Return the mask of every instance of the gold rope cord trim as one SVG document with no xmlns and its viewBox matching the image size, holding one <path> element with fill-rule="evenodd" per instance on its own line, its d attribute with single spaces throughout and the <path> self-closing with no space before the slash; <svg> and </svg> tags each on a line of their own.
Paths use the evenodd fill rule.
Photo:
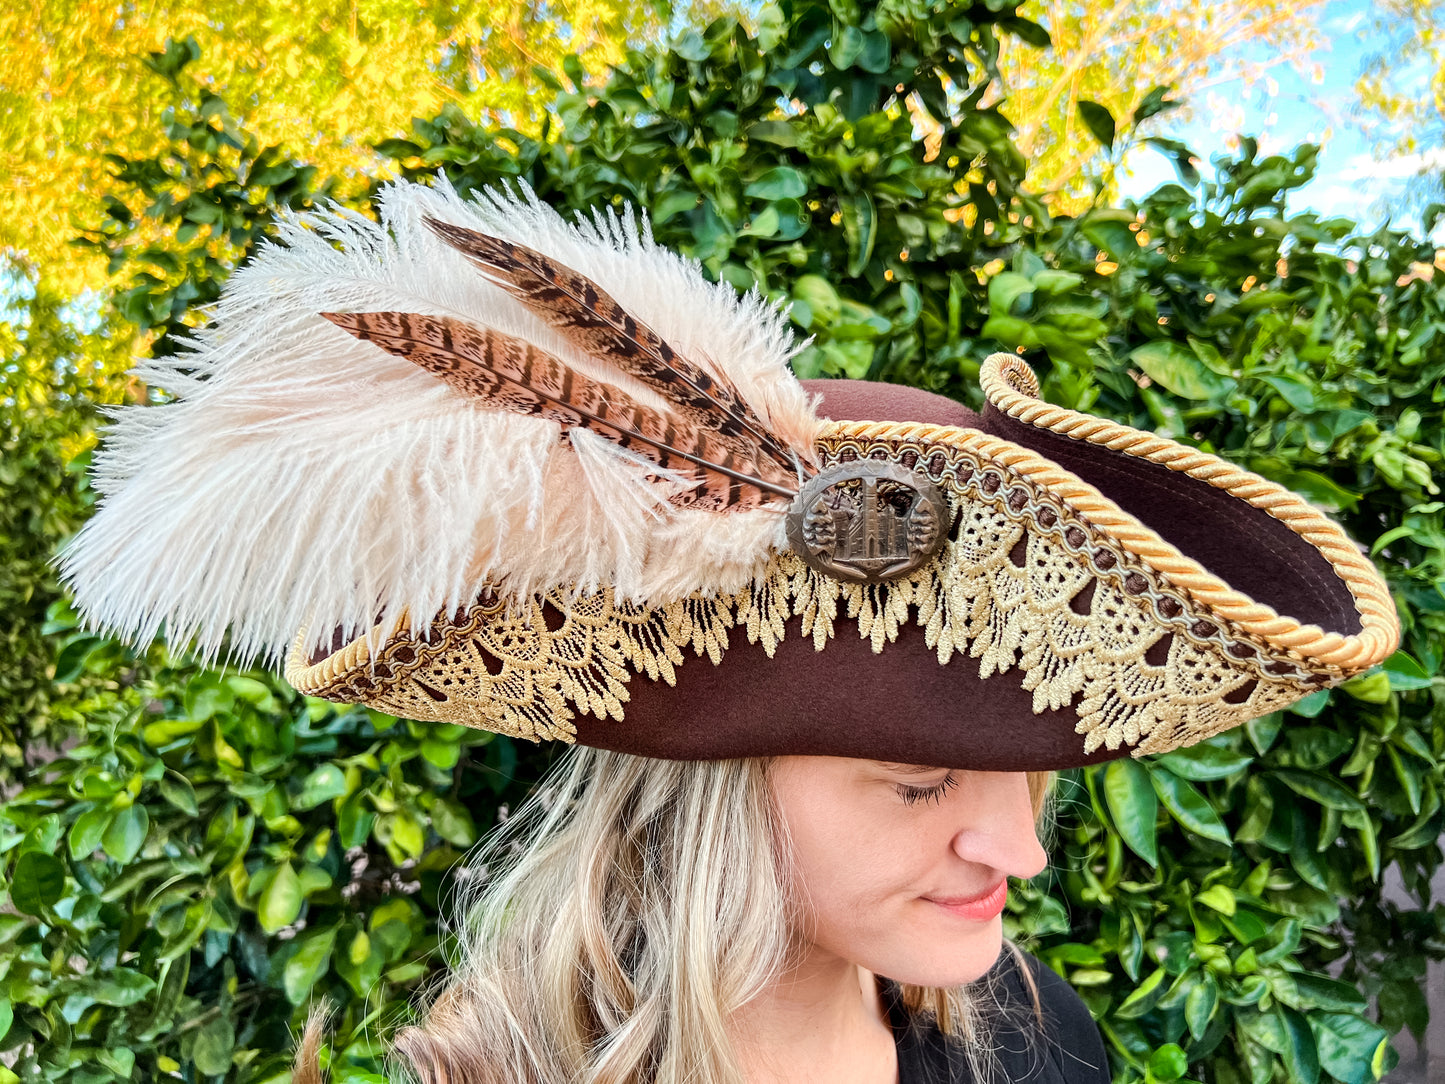
<svg viewBox="0 0 1445 1084">
<path fill-rule="evenodd" d="M 1039 384 L 1029 365 L 1013 354 L 997 353 L 985 359 L 979 379 L 987 400 L 1010 417 L 1070 438 L 1090 442 L 1163 465 L 1224 490 L 1282 522 L 1321 553 L 1350 590 L 1363 626 L 1359 635 L 1345 635 L 1302 624 L 1230 587 L 1089 486 L 1068 495 L 1072 504 L 1115 537 L 1125 549 L 1155 567 L 1221 617 L 1283 649 L 1321 663 L 1362 670 L 1386 659 L 1398 646 L 1400 634 L 1397 615 L 1382 576 L 1339 527 L 1290 490 L 1210 454 L 1122 424 L 1046 403 L 1038 398 Z"/>
<path fill-rule="evenodd" d="M 1178 748 L 1279 708 L 1348 674 L 1336 664 L 1302 657 L 1212 613 L 1171 577 L 1148 565 L 1078 509 L 1071 493 L 1097 492 L 1061 484 L 1061 469 L 1025 449 L 976 431 L 911 424 L 838 423 L 829 427 L 819 445 L 824 462 L 881 457 L 924 472 L 947 493 L 956 526 L 940 555 L 908 577 L 875 586 L 846 584 L 814 571 L 789 552 L 773 557 L 766 574 L 738 595 L 690 598 L 654 609 L 628 605 L 607 592 L 578 596 L 560 588 L 511 610 L 493 596 L 418 635 L 369 636 L 383 646 L 373 658 L 363 638 L 313 666 L 305 664 L 299 637 L 286 678 L 303 692 L 336 700 L 359 701 L 392 714 L 479 726 L 519 737 L 573 740 L 575 711 L 621 720 L 631 673 L 671 683 L 687 654 L 721 660 L 735 631 L 772 654 L 794 616 L 819 650 L 848 622 L 880 652 L 912 618 L 944 665 L 957 653 L 977 659 L 984 678 L 1016 669 L 1038 712 L 1074 704 L 1085 749 L 1132 747 L 1136 755 Z"/>
</svg>

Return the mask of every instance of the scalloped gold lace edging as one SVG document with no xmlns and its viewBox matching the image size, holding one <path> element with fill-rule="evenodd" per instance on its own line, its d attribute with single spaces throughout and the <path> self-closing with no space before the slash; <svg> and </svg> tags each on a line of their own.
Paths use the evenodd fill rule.
<svg viewBox="0 0 1445 1084">
<path fill-rule="evenodd" d="M 489 596 L 456 618 L 442 618 L 421 635 L 395 635 L 373 653 L 355 645 L 311 667 L 294 651 L 286 678 L 305 694 L 359 703 L 405 717 L 468 724 L 521 738 L 575 740 L 575 712 L 622 721 L 632 674 L 675 684 L 675 670 L 690 654 L 720 661 L 736 631 L 772 655 L 794 618 L 820 651 L 846 621 L 879 652 L 913 620 L 943 665 L 957 653 L 978 660 L 981 677 L 1018 681 L 1032 694 L 1035 713 L 1074 706 L 1085 753 L 1131 747 L 1136 756 L 1179 748 L 1279 708 L 1348 675 L 1340 668 L 1283 651 L 1225 620 L 1129 551 L 1051 490 L 992 455 L 993 438 L 973 433 L 954 444 L 845 434 L 819 441 L 826 461 L 885 457 L 926 473 L 948 496 L 955 526 L 938 557 L 904 578 L 877 585 L 847 584 L 814 571 L 789 552 L 773 556 L 765 574 L 740 593 L 707 597 L 696 595 L 655 609 L 633 605 L 606 592 L 579 596 L 560 588 L 513 607 Z"/>
</svg>

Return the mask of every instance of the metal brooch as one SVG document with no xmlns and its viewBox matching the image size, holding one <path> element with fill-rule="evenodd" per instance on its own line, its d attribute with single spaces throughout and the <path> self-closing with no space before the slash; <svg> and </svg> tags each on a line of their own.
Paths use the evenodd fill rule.
<svg viewBox="0 0 1445 1084">
<path fill-rule="evenodd" d="M 904 575 L 926 562 L 943 544 L 949 519 L 948 505 L 939 489 L 921 473 L 887 461 L 859 460 L 827 467 L 805 484 L 789 511 L 787 529 L 792 548 L 812 568 L 836 578 L 854 582 L 879 583 Z"/>
</svg>

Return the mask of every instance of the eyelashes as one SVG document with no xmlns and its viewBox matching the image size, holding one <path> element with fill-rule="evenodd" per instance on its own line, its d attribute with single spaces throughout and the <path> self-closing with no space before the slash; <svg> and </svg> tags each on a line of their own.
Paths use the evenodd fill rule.
<svg viewBox="0 0 1445 1084">
<path fill-rule="evenodd" d="M 905 805 L 911 806 L 920 802 L 928 803 L 940 801 L 946 792 L 958 786 L 958 782 L 953 772 L 949 772 L 938 784 L 928 787 L 921 787 L 899 784 L 895 788 Z"/>
</svg>

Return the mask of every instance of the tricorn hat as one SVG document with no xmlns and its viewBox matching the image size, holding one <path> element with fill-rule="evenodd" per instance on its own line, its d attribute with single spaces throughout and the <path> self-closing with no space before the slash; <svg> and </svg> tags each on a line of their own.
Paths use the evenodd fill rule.
<svg viewBox="0 0 1445 1084">
<path fill-rule="evenodd" d="M 161 629 L 205 652 L 267 653 L 302 693 L 403 715 L 675 759 L 819 753 L 993 771 L 1060 768 L 1189 745 L 1341 681 L 1385 659 L 1399 641 L 1396 612 L 1380 575 L 1338 527 L 1295 494 L 1212 455 L 1124 425 L 1043 402 L 1028 364 L 1006 353 L 982 364 L 983 414 L 917 389 L 856 381 L 796 381 L 787 363 L 796 348 L 782 315 L 755 292 L 743 297 L 653 242 L 645 224 L 611 210 L 570 225 L 528 192 L 485 192 L 465 202 L 442 183 L 388 187 L 379 223 L 339 209 L 295 217 L 233 280 L 188 355 L 154 362 L 141 374 L 177 399 L 123 412 L 96 460 L 101 506 L 62 559 L 80 606 L 94 623 L 144 641 Z"/>
</svg>

